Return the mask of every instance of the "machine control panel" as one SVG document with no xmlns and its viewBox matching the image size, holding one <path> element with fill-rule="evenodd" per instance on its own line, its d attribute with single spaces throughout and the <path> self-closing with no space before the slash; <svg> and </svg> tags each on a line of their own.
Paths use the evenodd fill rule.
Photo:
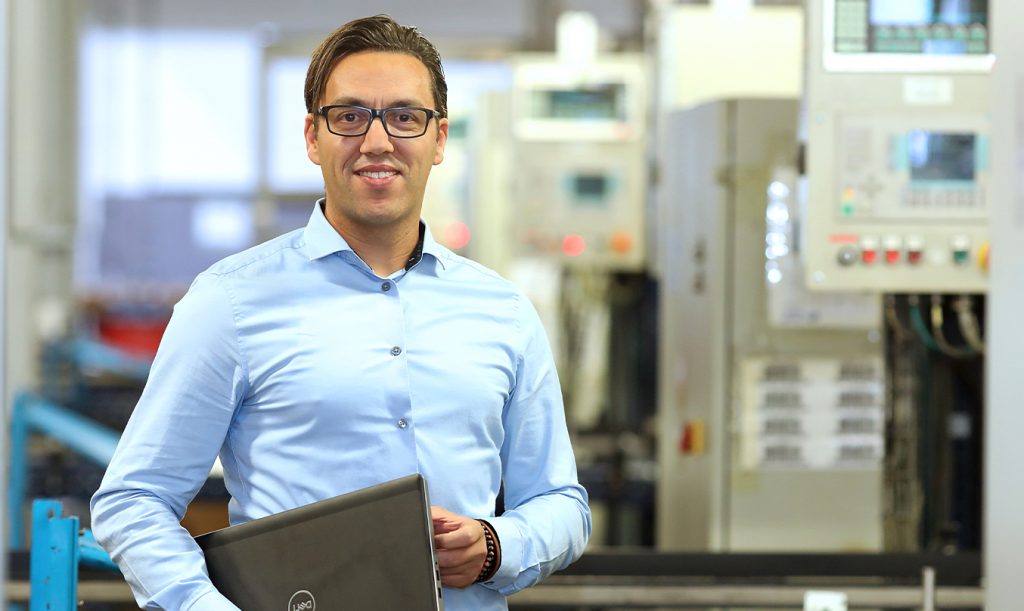
<svg viewBox="0 0 1024 611">
<path fill-rule="evenodd" d="M 807 236 L 813 264 L 809 269 L 810 286 L 870 288 L 874 286 L 891 291 L 930 290 L 947 282 L 967 290 L 983 290 L 987 275 L 987 233 L 989 177 L 989 127 L 984 115 L 947 113 L 912 120 L 901 114 L 869 114 L 847 113 L 838 118 L 831 216 L 816 219 L 822 230 Z M 971 265 L 985 258 L 986 265 Z"/>
<path fill-rule="evenodd" d="M 599 57 L 593 64 L 583 69 L 559 63 L 557 57 L 544 54 L 524 54 L 515 61 L 513 102 L 514 210 L 511 219 L 515 256 L 550 258 L 565 264 L 622 270 L 639 270 L 646 265 L 645 228 L 646 167 L 644 58 L 627 54 Z"/>
</svg>

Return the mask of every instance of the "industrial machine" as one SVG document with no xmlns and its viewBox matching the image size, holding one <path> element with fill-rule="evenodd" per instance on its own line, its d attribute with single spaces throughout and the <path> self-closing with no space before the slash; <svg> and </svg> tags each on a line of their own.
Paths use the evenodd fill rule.
<svg viewBox="0 0 1024 611">
<path fill-rule="evenodd" d="M 983 292 L 987 284 L 990 194 L 990 72 L 994 63 L 989 37 L 989 16 L 987 0 L 811 0 L 806 4 L 808 33 L 804 119 L 808 197 L 804 233 L 807 281 L 811 289 L 892 292 Z"/>
<path fill-rule="evenodd" d="M 660 549 L 698 551 L 878 551 L 882 543 L 881 524 L 884 390 L 877 300 L 850 295 L 834 301 L 783 300 L 784 317 L 771 315 L 771 294 L 785 291 L 781 226 L 790 218 L 780 204 L 796 185 L 778 180 L 782 173 L 792 175 L 798 108 L 796 100 L 740 99 L 713 102 L 669 114 L 664 128 L 663 181 L 658 200 L 660 237 L 659 364 L 659 460 L 657 542 Z M 794 319 L 794 301 L 805 304 Z"/>
<path fill-rule="evenodd" d="M 977 550 L 980 544 L 981 520 L 982 380 L 984 376 L 984 294 L 988 281 L 993 156 L 990 83 L 995 57 L 992 52 L 989 2 L 982 0 L 812 0 L 806 3 L 807 32 L 806 87 L 801 128 L 805 146 L 803 161 L 807 195 L 799 241 L 809 290 L 875 292 L 884 303 L 886 457 L 885 462 L 884 545 L 887 550 Z"/>
<path fill-rule="evenodd" d="M 511 194 L 504 216 L 507 231 L 510 277 L 526 290 L 542 317 L 555 353 L 581 480 L 588 489 L 594 514 L 594 543 L 598 545 L 652 545 L 655 476 L 653 419 L 655 415 L 656 286 L 646 274 L 647 145 L 648 85 L 644 56 L 630 53 L 597 54 L 595 40 L 595 56 L 581 57 L 563 53 L 528 53 L 513 57 L 513 87 L 506 121 L 509 141 L 504 175 Z"/>
<path fill-rule="evenodd" d="M 640 271 L 645 265 L 644 222 L 646 173 L 644 163 L 647 101 L 645 69 L 642 56 L 625 54 L 598 56 L 593 62 L 582 66 L 563 63 L 553 54 L 530 54 L 517 57 L 514 65 L 513 120 L 513 186 L 515 210 L 510 216 L 517 256 L 556 257 L 565 263 L 615 270 Z"/>
</svg>

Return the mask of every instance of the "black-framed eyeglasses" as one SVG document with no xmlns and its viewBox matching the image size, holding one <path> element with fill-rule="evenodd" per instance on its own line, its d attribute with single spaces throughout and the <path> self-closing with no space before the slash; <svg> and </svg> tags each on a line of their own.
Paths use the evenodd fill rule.
<svg viewBox="0 0 1024 611">
<path fill-rule="evenodd" d="M 327 128 L 331 133 L 341 136 L 361 136 L 367 133 L 374 118 L 379 117 L 386 133 L 392 138 L 415 138 L 424 135 L 431 118 L 440 118 L 440 113 L 434 110 L 420 107 L 397 107 L 377 109 L 353 105 L 329 105 L 318 108 L 318 114 L 324 117 Z"/>
</svg>

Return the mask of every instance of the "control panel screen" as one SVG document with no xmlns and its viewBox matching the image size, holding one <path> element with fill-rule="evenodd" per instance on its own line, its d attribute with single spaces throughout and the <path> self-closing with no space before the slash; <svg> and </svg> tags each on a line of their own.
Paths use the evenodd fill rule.
<svg viewBox="0 0 1024 611">
<path fill-rule="evenodd" d="M 837 53 L 869 53 L 936 55 L 983 55 L 989 53 L 989 0 L 833 0 L 835 10 L 834 48 Z"/>
<path fill-rule="evenodd" d="M 609 189 L 609 180 L 607 176 L 600 174 L 578 174 L 572 177 L 572 188 L 575 202 L 583 204 L 601 204 L 605 202 Z"/>
<path fill-rule="evenodd" d="M 917 130 L 907 133 L 907 144 L 908 164 L 912 183 L 927 183 L 939 181 L 974 181 L 976 172 L 976 138 L 975 134 L 953 133 L 941 133 Z"/>
<path fill-rule="evenodd" d="M 548 119 L 606 120 L 625 121 L 627 117 L 625 106 L 625 85 L 618 83 L 575 89 L 557 89 L 537 90 L 532 92 L 530 114 L 531 118 Z"/>
</svg>

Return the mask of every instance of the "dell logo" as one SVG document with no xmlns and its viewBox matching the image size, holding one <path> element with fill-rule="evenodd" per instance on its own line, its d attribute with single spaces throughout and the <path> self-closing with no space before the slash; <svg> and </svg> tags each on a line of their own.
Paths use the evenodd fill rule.
<svg viewBox="0 0 1024 611">
<path fill-rule="evenodd" d="M 301 590 L 294 593 L 288 603 L 287 611 L 315 611 L 316 604 L 313 596 L 308 590 Z"/>
</svg>

